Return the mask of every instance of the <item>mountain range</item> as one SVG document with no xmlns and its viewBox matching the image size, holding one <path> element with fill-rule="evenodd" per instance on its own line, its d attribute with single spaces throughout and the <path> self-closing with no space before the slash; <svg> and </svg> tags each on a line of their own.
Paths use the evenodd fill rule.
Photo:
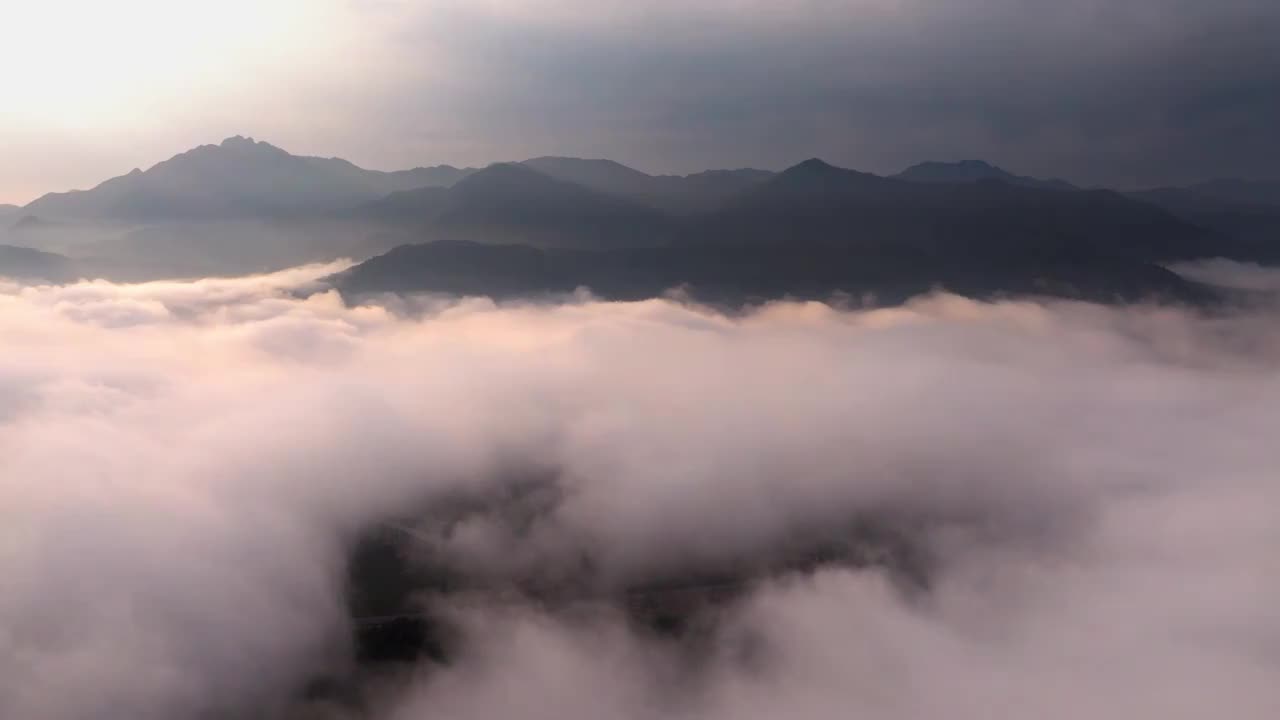
<svg viewBox="0 0 1280 720">
<path fill-rule="evenodd" d="M 1072 190 L 1079 188 L 1061 179 L 1038 179 L 1033 177 L 1016 175 L 980 160 L 965 160 L 952 163 L 932 161 L 917 164 L 892 177 L 913 182 L 940 183 L 964 183 L 982 180 L 998 180 L 1009 184 L 1043 189 Z"/>
<path fill-rule="evenodd" d="M 1125 194 L 1017 175 L 981 161 L 923 163 L 887 177 L 837 167 L 814 158 L 777 173 L 752 169 L 715 170 L 689 175 L 649 175 L 610 160 L 545 157 L 475 169 L 443 165 L 396 172 L 369 171 L 341 159 L 295 156 L 267 143 L 236 136 L 77 192 L 48 194 L 22 208 L 0 207 L 0 243 L 39 250 L 38 257 L 11 250 L 0 255 L 0 274 L 64 278 L 85 273 L 132 279 L 261 271 L 340 256 L 371 259 L 333 280 L 344 292 L 441 291 L 504 296 L 569 291 L 583 285 L 606 297 L 647 297 L 677 286 L 731 302 L 785 295 L 821 297 L 837 291 L 896 299 L 939 286 L 974 295 L 1033 292 L 1128 300 L 1148 295 L 1196 300 L 1203 291 L 1161 268 L 1163 262 L 1218 256 L 1261 262 L 1280 261 L 1275 233 L 1280 204 L 1275 184 L 1228 180 Z"/>
<path fill-rule="evenodd" d="M 0 244 L 0 277 L 35 278 L 57 282 L 74 280 L 76 276 L 74 264 L 69 258 L 57 254 L 44 252 L 26 247 Z"/>
<path fill-rule="evenodd" d="M 653 244 L 666 240 L 672 221 L 663 212 L 622 195 L 611 194 L 537 171 L 524 163 L 497 163 L 470 175 L 448 188 L 424 188 L 396 193 L 356 209 L 355 215 L 371 221 L 399 221 L 456 239 L 511 242 L 556 246 L 599 247 Z"/>
<path fill-rule="evenodd" d="M 393 172 L 368 171 L 342 159 L 296 156 L 267 143 L 236 135 L 217 145 L 202 145 L 143 171 L 139 169 L 106 181 L 89 190 L 46 194 L 24 207 L 22 213 L 43 218 L 127 221 L 242 219 L 247 216 L 292 216 L 354 206 L 399 190 L 452 184 L 473 170 L 445 165 Z"/>
<path fill-rule="evenodd" d="M 676 213 L 689 213 L 713 209 L 734 195 L 769 178 L 772 172 L 749 168 L 726 170 L 710 170 L 685 176 L 671 175 L 649 175 L 611 160 L 558 157 L 540 157 L 524 161 L 520 164 L 549 176 L 660 209 Z"/>
<path fill-rule="evenodd" d="M 653 297 L 672 287 L 684 287 L 703 299 L 734 304 L 783 296 L 822 298 L 835 291 L 874 295 L 880 302 L 896 302 L 938 286 L 976 296 L 1039 293 L 1124 301 L 1153 296 L 1189 301 L 1203 299 L 1204 291 L 1163 268 L 1159 263 L 1226 253 L 1247 256 L 1248 248 L 1235 248 L 1231 240 L 1189 224 L 1156 207 L 1107 191 L 1064 192 L 989 181 L 970 183 L 916 183 L 848 170 L 812 158 L 757 184 L 714 210 L 669 224 L 665 242 L 616 246 L 494 244 L 455 239 L 400 247 L 341 274 L 333 280 L 345 293 L 432 291 L 505 297 L 570 292 L 581 285 L 608 299 Z M 477 183 L 492 167 L 466 180 Z"/>
</svg>

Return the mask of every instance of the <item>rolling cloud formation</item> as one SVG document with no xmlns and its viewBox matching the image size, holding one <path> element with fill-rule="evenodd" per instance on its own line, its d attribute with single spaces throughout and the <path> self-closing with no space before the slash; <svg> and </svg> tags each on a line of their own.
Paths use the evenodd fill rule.
<svg viewBox="0 0 1280 720">
<path fill-rule="evenodd" d="M 141 284 L 0 285 L 0 611 L 0 716 L 62 720 L 96 717 L 286 717 L 961 718 L 1272 718 L 1280 708 L 1280 566 L 1280 446 L 1269 440 L 1280 421 L 1280 324 L 1272 304 L 1207 314 L 1172 308 L 1033 301 L 980 303 L 940 294 L 889 310 L 778 302 L 734 317 L 670 300 L 507 305 L 430 297 L 347 308 L 333 292 L 306 293 L 333 265 L 249 278 Z M 305 692 L 315 677 L 353 672 L 344 587 L 346 554 L 361 532 L 389 521 L 410 535 L 417 560 L 452 569 L 467 592 L 425 599 L 458 633 L 447 663 L 425 659 L 395 676 L 357 675 L 362 699 L 344 703 Z M 675 638 L 639 628 L 617 596 L 656 582 L 729 577 L 735 598 L 710 610 L 700 631 Z M 1247 268 L 1249 287 L 1271 287 L 1258 268 Z M 1204 270 L 1224 278 L 1234 269 L 1218 262 Z"/>
</svg>

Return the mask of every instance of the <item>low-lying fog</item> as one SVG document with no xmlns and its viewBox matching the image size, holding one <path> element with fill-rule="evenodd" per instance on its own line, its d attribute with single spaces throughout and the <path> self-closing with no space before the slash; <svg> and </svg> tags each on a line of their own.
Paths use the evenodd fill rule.
<svg viewBox="0 0 1280 720">
<path fill-rule="evenodd" d="M 334 293 L 298 294 L 335 265 L 249 278 L 130 285 L 0 286 L 0 718 L 29 719 L 233 717 L 546 718 L 1204 719 L 1261 720 L 1280 717 L 1280 318 L 1268 302 L 1226 312 L 1030 301 L 981 303 L 939 294 L 896 309 L 861 310 L 782 302 L 732 317 L 674 301 L 500 305 L 426 298 L 347 308 Z M 447 663 L 427 659 L 394 677 L 362 673 L 357 701 L 305 693 L 315 678 L 351 673 L 344 562 L 357 535 L 387 521 L 419 539 L 423 554 L 457 571 L 474 591 L 434 600 L 459 635 Z M 610 593 L 656 581 L 727 574 L 741 587 L 693 641 L 637 629 Z M 911 561 L 855 549 L 869 526 L 895 539 Z M 1250 288 L 1278 287 L 1266 270 L 1217 264 L 1200 268 L 1220 281 L 1240 270 Z M 491 507 L 433 527 L 436 507 L 462 497 Z M 555 584 L 569 600 L 548 603 L 521 594 L 536 583 Z M 520 500 L 529 486 L 543 489 L 536 504 Z"/>
</svg>

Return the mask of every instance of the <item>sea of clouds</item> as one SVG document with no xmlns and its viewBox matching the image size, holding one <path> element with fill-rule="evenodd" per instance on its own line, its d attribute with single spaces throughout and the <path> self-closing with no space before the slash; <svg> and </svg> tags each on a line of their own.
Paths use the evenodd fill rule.
<svg viewBox="0 0 1280 720">
<path fill-rule="evenodd" d="M 351 306 L 316 283 L 338 266 L 317 266 L 257 277 L 123 285 L 98 281 L 59 286 L 0 285 L 0 718 L 38 719 L 231 717 L 526 718 L 1126 718 L 1280 718 L 1280 313 L 1267 300 L 1215 311 L 1032 300 L 985 303 L 939 294 L 891 309 L 847 309 L 816 303 L 776 303 L 731 315 L 673 300 L 605 304 L 584 296 L 524 305 L 430 297 Z M 314 677 L 354 672 L 344 584 L 350 546 L 369 527 L 392 521 L 421 540 L 423 554 L 468 576 L 471 587 L 505 592 L 436 602 L 461 637 L 447 663 L 426 660 L 393 678 L 365 678 L 357 701 L 305 697 Z M 734 601 L 720 605 L 696 644 L 644 632 L 611 597 L 649 581 L 729 573 L 740 582 Z M 566 604 L 522 599 L 521 589 L 545 581 L 578 593 Z M 491 510 L 451 517 L 442 530 L 435 507 L 477 497 Z M 1237 268 L 1253 289 L 1280 287 L 1262 268 Z M 877 555 L 869 526 L 910 557 Z M 528 486 L 548 488 L 533 509 L 519 507 Z M 1219 262 L 1200 269 L 1223 282 L 1234 269 Z"/>
</svg>

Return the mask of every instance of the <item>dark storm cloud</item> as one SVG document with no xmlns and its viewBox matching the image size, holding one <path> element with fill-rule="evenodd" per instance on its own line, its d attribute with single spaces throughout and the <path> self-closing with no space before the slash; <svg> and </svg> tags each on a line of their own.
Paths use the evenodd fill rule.
<svg viewBox="0 0 1280 720">
<path fill-rule="evenodd" d="M 945 2 L 866 2 L 776 4 L 751 2 L 704 3 L 694 10 L 663 2 L 631 13 L 612 2 L 586 8 L 554 3 L 541 13 L 498 6 L 421 13 L 403 38 L 433 56 L 444 55 L 469 85 L 450 99 L 457 135 L 491 139 L 504 157 L 549 152 L 618 157 L 652 171 L 747 164 L 781 167 L 814 154 L 869 171 L 891 172 L 917 160 L 982 156 L 1024 172 L 1064 175 L 1085 183 L 1149 184 L 1219 175 L 1272 175 L 1280 154 L 1271 129 L 1280 123 L 1280 54 L 1272 42 L 1280 28 L 1280 5 L 1244 0 L 1210 4 L 1163 0 L 1124 3 L 969 0 Z M 419 95 L 390 102 L 410 117 L 431 112 L 441 98 Z"/>
</svg>

